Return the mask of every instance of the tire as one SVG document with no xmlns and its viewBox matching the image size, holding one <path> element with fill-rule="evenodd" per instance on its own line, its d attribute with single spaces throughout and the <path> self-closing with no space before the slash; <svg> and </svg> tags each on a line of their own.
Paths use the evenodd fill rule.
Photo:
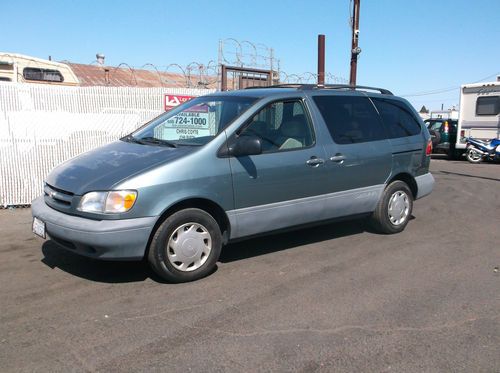
<svg viewBox="0 0 500 373">
<path fill-rule="evenodd" d="M 457 158 L 456 154 L 457 152 L 454 146 L 452 145 L 450 145 L 450 147 L 447 152 L 447 159 L 450 160 L 456 160 Z"/>
<path fill-rule="evenodd" d="M 471 147 L 472 148 L 468 148 L 466 152 L 466 159 L 471 163 L 476 164 L 481 163 L 483 157 L 478 153 L 477 153 L 475 149 Z"/>
<path fill-rule="evenodd" d="M 451 159 L 456 160 L 462 160 L 462 159 L 464 152 L 462 150 L 458 149 L 454 149 L 452 156 L 453 158 Z"/>
<path fill-rule="evenodd" d="M 177 212 L 168 217 L 156 230 L 150 245 L 148 255 L 148 260 L 152 268 L 161 278 L 173 283 L 189 282 L 202 278 L 213 272 L 220 254 L 222 246 L 222 238 L 220 228 L 215 219 L 205 211 L 194 208 L 189 208 Z"/>
<path fill-rule="evenodd" d="M 385 189 L 379 201 L 375 210 L 372 215 L 370 222 L 373 228 L 379 232 L 385 234 L 391 234 L 398 233 L 404 230 L 412 214 L 413 202 L 413 195 L 408 185 L 404 182 L 398 180 L 389 184 Z"/>
</svg>

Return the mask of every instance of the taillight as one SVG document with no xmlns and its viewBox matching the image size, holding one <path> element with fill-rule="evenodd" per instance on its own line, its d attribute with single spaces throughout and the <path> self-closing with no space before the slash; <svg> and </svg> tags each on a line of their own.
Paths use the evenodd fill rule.
<svg viewBox="0 0 500 373">
<path fill-rule="evenodd" d="M 444 124 L 443 132 L 446 133 L 450 132 L 449 131 L 449 125 L 448 121 L 445 121 Z"/>
<path fill-rule="evenodd" d="M 429 138 L 426 149 L 426 156 L 430 156 L 432 152 L 432 142 Z"/>
</svg>

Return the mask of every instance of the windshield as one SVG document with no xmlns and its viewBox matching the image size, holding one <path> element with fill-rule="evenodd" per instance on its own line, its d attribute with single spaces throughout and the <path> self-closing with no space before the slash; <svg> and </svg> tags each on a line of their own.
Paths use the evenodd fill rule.
<svg viewBox="0 0 500 373">
<path fill-rule="evenodd" d="M 183 145 L 203 145 L 207 143 L 222 131 L 234 120 L 250 107 L 256 100 L 256 98 L 250 97 L 220 96 L 222 97 L 205 96 L 193 99 L 184 104 L 179 106 L 172 110 L 161 115 L 122 140 L 145 144 L 174 146 Z"/>
</svg>

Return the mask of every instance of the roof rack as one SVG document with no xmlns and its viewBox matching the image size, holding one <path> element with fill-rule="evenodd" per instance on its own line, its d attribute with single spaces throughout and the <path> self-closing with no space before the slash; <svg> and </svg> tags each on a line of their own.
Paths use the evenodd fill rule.
<svg viewBox="0 0 500 373">
<path fill-rule="evenodd" d="M 295 88 L 299 90 L 304 90 L 327 89 L 333 89 L 356 90 L 367 90 L 376 91 L 386 95 L 393 95 L 393 93 L 386 89 L 374 87 L 364 86 L 360 86 L 356 85 L 356 86 L 340 84 L 327 84 L 323 85 L 313 84 L 278 84 L 264 87 L 262 86 L 248 87 L 245 89 L 251 89 L 274 88 Z"/>
</svg>

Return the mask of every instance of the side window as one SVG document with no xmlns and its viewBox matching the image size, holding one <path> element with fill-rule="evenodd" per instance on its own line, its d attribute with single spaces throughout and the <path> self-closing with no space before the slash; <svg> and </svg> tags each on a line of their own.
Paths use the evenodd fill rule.
<svg viewBox="0 0 500 373">
<path fill-rule="evenodd" d="M 429 130 L 440 131 L 442 126 L 442 122 L 434 122 L 431 126 L 430 128 L 429 126 Z"/>
<path fill-rule="evenodd" d="M 384 127 L 381 122 L 380 118 L 372 104 L 366 97 L 354 96 L 314 96 L 313 99 L 317 106 L 322 116 L 335 143 L 340 144 L 360 143 L 381 140 L 387 138 Z"/>
<path fill-rule="evenodd" d="M 476 115 L 488 115 L 492 116 L 500 114 L 500 96 L 488 96 L 486 97 L 478 97 L 476 104 Z"/>
<path fill-rule="evenodd" d="M 39 81 L 54 82 L 59 82 L 63 83 L 64 79 L 60 71 L 52 69 L 36 68 L 27 67 L 23 69 L 23 78 L 27 80 Z"/>
<path fill-rule="evenodd" d="M 251 135 L 259 137 L 262 142 L 263 153 L 267 153 L 309 147 L 314 143 L 314 139 L 312 127 L 305 113 L 304 107 L 302 101 L 285 101 L 275 102 L 267 106 L 257 113 L 239 135 Z"/>
<path fill-rule="evenodd" d="M 377 108 L 387 129 L 390 138 L 398 138 L 417 135 L 421 132 L 421 127 L 411 111 L 404 103 L 394 100 L 389 100 L 373 98 L 372 100 Z"/>
</svg>

